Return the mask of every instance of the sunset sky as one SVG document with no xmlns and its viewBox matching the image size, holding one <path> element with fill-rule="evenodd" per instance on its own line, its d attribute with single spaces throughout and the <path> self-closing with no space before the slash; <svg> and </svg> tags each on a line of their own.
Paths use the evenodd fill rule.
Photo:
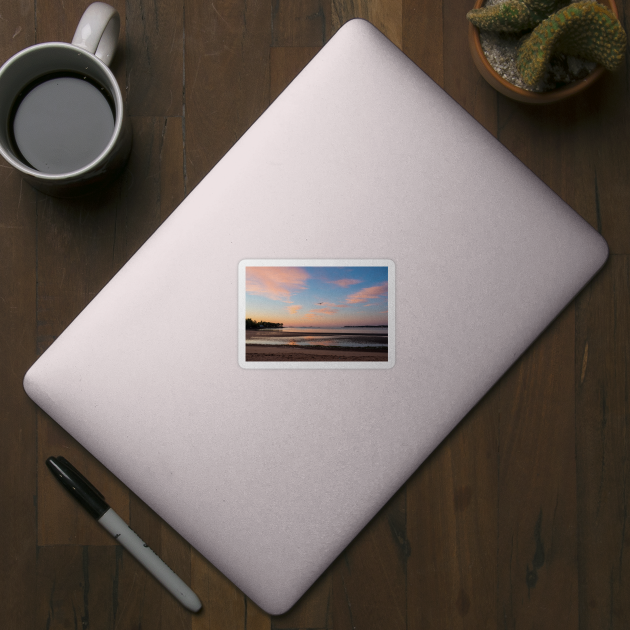
<svg viewBox="0 0 630 630">
<path fill-rule="evenodd" d="M 259 321 L 283 323 L 285 327 L 320 326 L 326 327 L 384 325 L 388 324 L 387 308 L 388 302 L 388 267 L 331 267 L 246 267 L 246 317 Z"/>
</svg>

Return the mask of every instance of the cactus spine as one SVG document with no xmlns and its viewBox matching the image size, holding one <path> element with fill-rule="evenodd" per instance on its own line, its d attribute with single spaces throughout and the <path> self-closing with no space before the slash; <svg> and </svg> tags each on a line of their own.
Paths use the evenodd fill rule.
<svg viewBox="0 0 630 630">
<path fill-rule="evenodd" d="M 586 0 L 568 5 L 541 22 L 532 32 L 520 47 L 517 59 L 517 68 L 523 79 L 528 85 L 533 85 L 543 78 L 553 53 L 564 53 L 598 63 L 610 70 L 616 69 L 623 59 L 627 41 L 626 34 L 614 14 L 607 8 L 597 3 Z"/>
<path fill-rule="evenodd" d="M 549 15 L 566 4 L 568 0 L 508 0 L 502 3 L 468 11 L 467 18 L 479 29 L 498 32 L 515 33 L 534 28 Z"/>
</svg>

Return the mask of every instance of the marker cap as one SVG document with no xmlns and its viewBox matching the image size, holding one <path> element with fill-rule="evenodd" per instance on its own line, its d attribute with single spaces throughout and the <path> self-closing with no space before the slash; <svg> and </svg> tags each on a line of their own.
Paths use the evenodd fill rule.
<svg viewBox="0 0 630 630">
<path fill-rule="evenodd" d="M 98 519 L 109 509 L 109 505 L 105 502 L 103 494 L 99 491 L 69 462 L 62 456 L 50 457 L 45 461 L 47 466 L 60 482 L 72 495 L 94 518 Z"/>
</svg>

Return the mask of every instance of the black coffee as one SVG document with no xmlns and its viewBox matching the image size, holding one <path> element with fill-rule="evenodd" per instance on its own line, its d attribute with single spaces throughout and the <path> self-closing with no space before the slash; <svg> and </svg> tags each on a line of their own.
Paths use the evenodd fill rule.
<svg viewBox="0 0 630 630">
<path fill-rule="evenodd" d="M 111 97 L 105 88 L 80 75 L 66 74 L 56 74 L 41 78 L 27 86 L 18 97 L 14 106 L 11 129 L 16 152 L 23 161 L 38 171 L 53 174 L 69 173 L 87 165 L 101 154 L 111 139 L 114 129 L 114 109 Z"/>
</svg>

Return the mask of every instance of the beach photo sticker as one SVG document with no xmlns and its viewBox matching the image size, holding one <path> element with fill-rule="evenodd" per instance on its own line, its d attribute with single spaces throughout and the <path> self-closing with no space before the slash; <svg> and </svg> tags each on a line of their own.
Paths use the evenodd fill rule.
<svg viewBox="0 0 630 630">
<path fill-rule="evenodd" d="M 242 260 L 238 269 L 238 360 L 241 367 L 250 369 L 271 368 L 345 368 L 391 368 L 394 364 L 394 263 L 388 259 L 296 260 L 264 260 Z"/>
</svg>

